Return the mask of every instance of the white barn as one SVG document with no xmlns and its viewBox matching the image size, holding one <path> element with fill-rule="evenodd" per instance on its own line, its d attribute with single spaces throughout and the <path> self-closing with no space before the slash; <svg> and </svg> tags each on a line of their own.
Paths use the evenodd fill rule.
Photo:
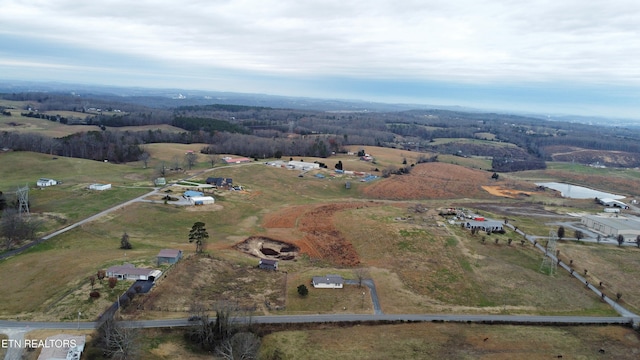
<svg viewBox="0 0 640 360">
<path fill-rule="evenodd" d="M 215 199 L 213 197 L 209 196 L 192 196 L 188 198 L 190 203 L 193 205 L 202 205 L 213 204 L 215 203 Z"/>
<path fill-rule="evenodd" d="M 37 180 L 37 186 L 40 187 L 44 187 L 53 186 L 58 184 L 58 181 L 53 179 L 43 178 L 41 178 Z"/>
<path fill-rule="evenodd" d="M 327 288 L 338 289 L 343 288 L 344 284 L 344 280 L 341 276 L 337 275 L 328 275 L 324 276 L 316 276 L 312 278 L 312 284 L 314 288 Z"/>
<path fill-rule="evenodd" d="M 289 161 L 287 165 L 288 167 L 292 169 L 303 170 L 308 170 L 319 169 L 320 165 L 316 163 L 313 163 L 301 161 Z"/>
<path fill-rule="evenodd" d="M 602 205 L 610 207 L 615 207 L 623 209 L 629 209 L 628 205 L 620 201 L 614 199 L 606 198 L 601 198 L 603 199 L 598 199 L 598 200 Z"/>
<path fill-rule="evenodd" d="M 89 189 L 94 190 L 102 191 L 104 190 L 111 189 L 111 184 L 91 184 L 90 186 L 89 184 Z"/>
</svg>

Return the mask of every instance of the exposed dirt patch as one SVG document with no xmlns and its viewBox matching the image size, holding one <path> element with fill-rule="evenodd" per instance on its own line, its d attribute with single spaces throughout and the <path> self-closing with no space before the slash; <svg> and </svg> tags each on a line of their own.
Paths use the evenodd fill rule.
<svg viewBox="0 0 640 360">
<path fill-rule="evenodd" d="M 360 258 L 354 247 L 334 225 L 333 219 L 340 211 L 369 206 L 374 203 L 336 203 L 327 205 L 309 206 L 297 206 L 285 208 L 278 212 L 268 215 L 265 219 L 264 227 L 268 229 L 295 228 L 302 233 L 302 237 L 291 241 L 304 253 L 315 259 L 327 261 L 338 266 L 357 266 L 360 262 Z"/>
<path fill-rule="evenodd" d="M 481 185 L 492 185 L 491 173 L 484 171 L 470 169 L 457 165 L 436 162 L 415 165 L 409 175 L 394 175 L 389 178 L 377 181 L 364 189 L 364 195 L 371 198 L 388 199 L 434 199 L 457 198 L 490 198 L 489 194 L 482 189 Z"/>
<path fill-rule="evenodd" d="M 536 192 L 514 189 L 507 189 L 500 186 L 482 186 L 483 189 L 492 195 L 502 197 L 512 198 L 516 198 L 527 197 Z"/>
<path fill-rule="evenodd" d="M 562 146 L 549 146 L 543 148 L 546 153 L 551 154 L 552 159 L 555 161 L 571 161 L 583 164 L 588 164 L 599 163 L 606 166 L 621 167 L 636 167 L 640 165 L 640 154 L 620 151 L 609 151 L 585 149 L 576 147 Z"/>
<path fill-rule="evenodd" d="M 234 246 L 236 249 L 256 257 L 277 260 L 295 260 L 299 254 L 299 248 L 295 245 L 261 236 L 253 236 Z"/>
</svg>

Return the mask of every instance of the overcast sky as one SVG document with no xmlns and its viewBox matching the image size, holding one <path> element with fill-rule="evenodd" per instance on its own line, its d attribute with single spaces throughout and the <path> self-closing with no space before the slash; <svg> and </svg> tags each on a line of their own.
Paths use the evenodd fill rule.
<svg viewBox="0 0 640 360">
<path fill-rule="evenodd" d="M 468 106 L 477 108 L 640 118 L 640 0 L 429 0 L 191 0 L 169 1 L 0 0 L 0 79 L 59 81 L 73 83 L 209 90 L 391 102 Z"/>
</svg>

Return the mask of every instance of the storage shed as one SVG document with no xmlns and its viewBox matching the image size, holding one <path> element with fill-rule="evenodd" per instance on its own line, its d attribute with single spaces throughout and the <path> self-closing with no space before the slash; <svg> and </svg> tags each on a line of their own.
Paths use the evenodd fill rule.
<svg viewBox="0 0 640 360">
<path fill-rule="evenodd" d="M 102 191 L 104 190 L 111 189 L 111 184 L 96 184 L 98 183 L 89 185 L 89 189 L 94 190 Z"/>
<path fill-rule="evenodd" d="M 202 205 L 213 204 L 215 203 L 215 199 L 213 197 L 209 196 L 191 196 L 193 197 L 189 197 L 189 200 L 192 205 Z"/>
<path fill-rule="evenodd" d="M 260 269 L 271 270 L 275 271 L 278 270 L 278 262 L 277 260 L 261 258 L 258 266 Z"/>
<path fill-rule="evenodd" d="M 174 264 L 178 262 L 182 257 L 183 253 L 182 254 L 182 250 L 172 249 L 163 249 L 158 253 L 157 258 L 157 264 L 159 265 L 165 263 L 170 264 Z"/>
</svg>

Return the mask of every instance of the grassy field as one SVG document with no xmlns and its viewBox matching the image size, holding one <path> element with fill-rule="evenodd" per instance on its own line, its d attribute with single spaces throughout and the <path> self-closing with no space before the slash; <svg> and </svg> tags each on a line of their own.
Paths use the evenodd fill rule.
<svg viewBox="0 0 640 360">
<path fill-rule="evenodd" d="M 614 359 L 637 359 L 640 354 L 640 340 L 637 333 L 628 328 L 611 326 L 595 327 L 553 327 L 444 324 L 423 323 L 419 324 L 386 325 L 376 326 L 348 326 L 341 328 L 275 332 L 265 337 L 260 353 L 260 359 L 325 359 L 329 358 L 350 359 L 548 359 L 554 358 L 587 359 L 609 358 Z"/>
</svg>

